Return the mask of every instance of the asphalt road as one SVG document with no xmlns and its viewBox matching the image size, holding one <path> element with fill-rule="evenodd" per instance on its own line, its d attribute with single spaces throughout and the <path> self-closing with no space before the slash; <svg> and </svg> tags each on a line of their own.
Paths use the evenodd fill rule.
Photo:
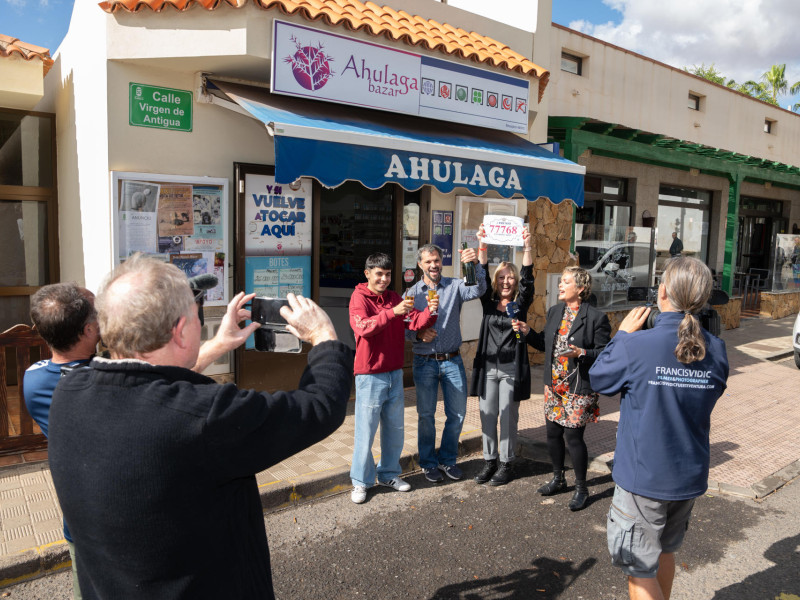
<svg viewBox="0 0 800 600">
<path fill-rule="evenodd" d="M 520 478 L 501 488 L 482 487 L 469 480 L 430 485 L 418 474 L 408 478 L 415 488 L 408 494 L 382 488 L 372 491 L 365 505 L 352 505 L 348 492 L 265 516 L 265 522 L 271 546 L 276 594 L 282 600 L 358 598 L 411 600 L 418 599 L 627 599 L 626 579 L 609 562 L 605 537 L 605 520 L 613 487 L 610 477 L 597 475 L 590 482 L 593 501 L 586 510 L 573 514 L 566 508 L 570 493 L 545 500 L 533 491 L 548 478 L 545 465 L 526 462 L 519 467 Z M 677 554 L 678 570 L 672 600 L 800 600 L 800 518 L 800 484 L 795 481 L 762 501 L 710 495 L 699 497 L 684 548 Z M 64 573 L 0 590 L 13 600 L 70 598 L 68 574 Z M 469 475 L 480 469 L 480 457 L 471 457 L 463 463 Z"/>
</svg>

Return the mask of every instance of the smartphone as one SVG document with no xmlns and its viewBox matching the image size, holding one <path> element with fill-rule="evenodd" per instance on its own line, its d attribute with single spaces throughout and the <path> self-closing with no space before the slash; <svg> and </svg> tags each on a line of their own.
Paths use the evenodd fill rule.
<svg viewBox="0 0 800 600">
<path fill-rule="evenodd" d="M 286 329 L 287 321 L 280 315 L 280 308 L 288 305 L 288 300 L 279 298 L 261 297 L 256 297 L 252 299 L 251 310 L 251 320 L 262 325 L 254 334 L 255 350 L 264 352 L 299 353 L 302 349 L 302 341 Z"/>
</svg>

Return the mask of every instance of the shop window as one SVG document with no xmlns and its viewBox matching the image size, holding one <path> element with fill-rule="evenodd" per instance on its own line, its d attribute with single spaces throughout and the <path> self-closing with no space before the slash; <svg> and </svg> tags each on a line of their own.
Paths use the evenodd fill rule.
<svg viewBox="0 0 800 600">
<path fill-rule="evenodd" d="M 659 191 L 659 204 L 657 220 L 657 234 L 656 247 L 658 255 L 656 269 L 662 271 L 665 261 L 670 258 L 669 250 L 673 242 L 673 232 L 682 243 L 684 256 L 693 256 L 707 263 L 708 240 L 711 200 L 711 191 L 662 185 Z"/>
<path fill-rule="evenodd" d="M 578 75 L 582 75 L 583 67 L 583 58 L 562 51 L 561 58 L 561 70 Z"/>
<path fill-rule="evenodd" d="M 0 332 L 20 323 L 30 323 L 29 310 L 29 298 L 39 287 L 58 280 L 57 219 L 56 191 L 53 187 L 54 177 L 54 115 L 0 109 L 0 253 L 4 257 L 0 264 Z"/>
<path fill-rule="evenodd" d="M 701 105 L 701 96 L 690 92 L 688 95 L 688 103 L 687 105 L 690 110 L 700 111 Z"/>
<path fill-rule="evenodd" d="M 393 255 L 393 195 L 391 186 L 385 186 L 378 190 L 371 190 L 356 182 L 348 182 L 336 188 L 323 190 L 320 211 L 320 286 L 352 289 L 364 280 L 363 271 L 366 257 L 378 251 Z"/>
<path fill-rule="evenodd" d="M 586 235 L 603 235 L 609 228 L 622 227 L 630 225 L 633 206 L 628 200 L 628 183 L 626 179 L 593 175 L 589 174 L 584 178 L 584 206 L 576 209 L 576 223 L 588 226 L 586 230 Z"/>
</svg>

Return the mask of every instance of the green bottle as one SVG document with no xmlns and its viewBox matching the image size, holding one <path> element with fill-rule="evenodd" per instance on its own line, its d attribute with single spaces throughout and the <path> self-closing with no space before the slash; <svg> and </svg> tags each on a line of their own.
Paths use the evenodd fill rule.
<svg viewBox="0 0 800 600">
<path fill-rule="evenodd" d="M 464 280 L 466 286 L 472 286 L 477 285 L 476 271 L 474 262 L 461 262 L 462 272 Z M 468 246 L 466 242 L 463 242 L 462 247 L 463 250 L 467 250 Z"/>
</svg>

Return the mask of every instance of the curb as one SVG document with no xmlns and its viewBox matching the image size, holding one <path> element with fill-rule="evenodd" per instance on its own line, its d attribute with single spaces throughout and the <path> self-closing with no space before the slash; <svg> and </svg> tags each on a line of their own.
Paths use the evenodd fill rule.
<svg viewBox="0 0 800 600">
<path fill-rule="evenodd" d="M 71 568 L 71 560 L 68 546 L 65 540 L 32 549 L 25 550 L 16 554 L 0 557 L 0 589 L 28 580 L 33 579 Z"/>
</svg>

